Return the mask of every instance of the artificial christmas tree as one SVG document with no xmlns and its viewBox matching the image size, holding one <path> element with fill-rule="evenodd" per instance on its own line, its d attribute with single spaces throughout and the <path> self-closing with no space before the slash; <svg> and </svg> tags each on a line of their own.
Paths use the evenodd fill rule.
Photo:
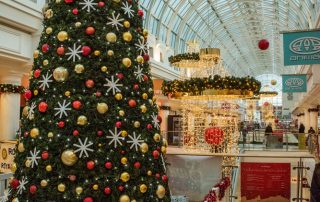
<svg viewBox="0 0 320 202">
<path fill-rule="evenodd" d="M 153 95 L 153 89 L 150 73 L 146 41 L 148 32 L 142 29 L 143 12 L 138 8 L 138 2 L 133 0 L 55 0 L 50 2 L 44 13 L 44 27 L 38 48 L 34 53 L 34 64 L 29 87 L 25 94 L 29 104 L 24 110 L 21 131 L 16 151 L 14 180 L 12 181 L 9 201 L 76 201 L 93 202 L 112 201 L 116 202 L 143 201 L 171 201 L 165 171 L 164 154 L 166 150 L 166 142 L 159 134 L 160 119 Z"/>
</svg>

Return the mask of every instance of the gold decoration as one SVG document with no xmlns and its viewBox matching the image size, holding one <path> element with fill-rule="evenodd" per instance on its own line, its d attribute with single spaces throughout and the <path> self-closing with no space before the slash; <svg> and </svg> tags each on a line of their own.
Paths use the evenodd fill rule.
<svg viewBox="0 0 320 202">
<path fill-rule="evenodd" d="M 63 151 L 63 152 L 61 156 L 61 159 L 64 165 L 71 166 L 72 166 L 78 161 L 78 157 L 77 156 L 73 150 L 67 150 Z"/>
<path fill-rule="evenodd" d="M 108 50 L 107 54 L 109 55 L 107 56 L 111 56 L 110 57 L 114 55 L 114 51 L 112 50 Z"/>
<path fill-rule="evenodd" d="M 139 121 L 135 121 L 134 124 L 134 125 L 135 128 L 139 128 L 140 126 L 140 122 Z"/>
<path fill-rule="evenodd" d="M 24 145 L 21 141 L 18 145 L 18 151 L 21 153 L 25 151 Z"/>
<path fill-rule="evenodd" d="M 139 188 L 141 193 L 145 193 L 147 190 L 147 186 L 145 184 L 141 184 Z"/>
<path fill-rule="evenodd" d="M 52 166 L 51 165 L 47 165 L 46 168 L 46 169 L 47 172 L 51 172 L 52 170 Z"/>
<path fill-rule="evenodd" d="M 154 141 L 159 142 L 160 142 L 161 138 L 160 134 L 156 133 L 153 137 Z"/>
<path fill-rule="evenodd" d="M 87 124 L 87 117 L 83 115 L 79 116 L 77 120 L 77 124 L 83 126 Z"/>
<path fill-rule="evenodd" d="M 147 107 L 144 105 L 140 106 L 140 108 L 142 113 L 146 113 L 147 111 Z"/>
<path fill-rule="evenodd" d="M 53 13 L 52 9 L 47 9 L 49 10 L 46 10 L 45 14 L 45 18 L 50 19 L 52 16 L 53 18 Z"/>
<path fill-rule="evenodd" d="M 52 138 L 54 134 L 51 132 L 48 133 L 48 138 Z"/>
<path fill-rule="evenodd" d="M 124 182 L 126 182 L 130 180 L 130 176 L 129 173 L 125 172 L 123 172 L 120 177 L 120 179 Z"/>
<path fill-rule="evenodd" d="M 75 27 L 79 28 L 82 24 L 80 23 L 82 22 L 76 22 L 75 25 Z"/>
<path fill-rule="evenodd" d="M 171 98 L 175 99 L 188 100 L 192 101 L 193 100 L 199 100 L 197 101 L 206 100 L 223 100 L 240 99 L 244 99 L 253 97 L 253 95 L 254 95 L 252 91 L 242 90 L 235 90 L 227 89 L 219 90 L 213 89 L 209 89 L 203 91 L 202 95 L 192 95 L 188 93 L 181 92 L 177 92 L 173 94 L 172 94 Z"/>
<path fill-rule="evenodd" d="M 76 195 L 80 195 L 83 191 L 83 188 L 81 187 L 76 187 L 75 192 L 78 194 Z"/>
<path fill-rule="evenodd" d="M 82 64 L 78 64 L 76 65 L 75 66 L 74 71 L 78 74 L 79 74 L 83 73 L 85 68 L 84 67 Z"/>
<path fill-rule="evenodd" d="M 124 31 L 123 36 L 124 41 L 129 42 L 132 40 L 132 34 L 129 32 L 125 32 Z"/>
<path fill-rule="evenodd" d="M 22 111 L 23 116 L 27 117 L 28 116 L 29 108 L 30 107 L 26 106 L 23 108 L 23 113 Z"/>
<path fill-rule="evenodd" d="M 166 139 L 165 138 L 161 139 L 163 140 L 163 145 L 162 143 L 163 146 L 168 147 L 168 143 Z"/>
<path fill-rule="evenodd" d="M 31 168 L 31 160 L 27 159 L 25 162 L 25 166 L 29 168 L 30 166 Z"/>
<path fill-rule="evenodd" d="M 150 176 L 152 176 L 152 171 L 148 170 L 150 171 L 147 171 L 147 175 Z"/>
<path fill-rule="evenodd" d="M 159 199 L 160 197 L 160 199 L 164 198 L 166 192 L 165 188 L 161 185 L 158 185 L 156 192 L 156 193 Z"/>
<path fill-rule="evenodd" d="M 11 201 L 14 202 L 19 202 L 18 198 L 15 198 Z"/>
<path fill-rule="evenodd" d="M 36 138 L 39 134 L 39 129 L 37 128 L 33 128 L 32 130 L 31 128 L 30 135 L 31 138 Z"/>
<path fill-rule="evenodd" d="M 130 28 L 130 22 L 128 21 L 124 21 L 124 23 L 123 23 L 125 28 Z"/>
<path fill-rule="evenodd" d="M 132 63 L 130 59 L 131 58 L 124 58 L 122 61 L 123 65 L 128 68 L 132 65 Z"/>
<path fill-rule="evenodd" d="M 92 190 L 98 190 L 99 188 L 100 187 L 96 184 L 94 184 L 92 188 L 94 189 Z"/>
<path fill-rule="evenodd" d="M 106 66 L 102 66 L 101 69 L 102 72 L 107 72 L 107 67 Z"/>
<path fill-rule="evenodd" d="M 35 50 L 33 54 L 33 56 L 36 60 L 39 56 L 39 53 L 41 53 L 37 50 Z"/>
<path fill-rule="evenodd" d="M 65 94 L 65 96 L 69 97 L 71 94 L 71 92 L 70 91 L 66 91 Z"/>
<path fill-rule="evenodd" d="M 106 36 L 107 41 L 111 43 L 115 43 L 117 41 L 117 37 L 115 33 L 110 32 L 110 34 L 109 32 Z"/>
<path fill-rule="evenodd" d="M 166 154 L 167 150 L 168 149 L 164 146 L 161 146 L 161 152 L 164 154 Z"/>
<path fill-rule="evenodd" d="M 140 147 L 142 153 L 147 153 L 148 151 L 148 144 L 144 143 L 142 143 Z"/>
<path fill-rule="evenodd" d="M 124 116 L 125 114 L 124 110 L 120 110 L 119 113 L 120 116 Z"/>
<path fill-rule="evenodd" d="M 121 1 L 119 0 L 113 0 L 114 3 L 119 3 Z"/>
<path fill-rule="evenodd" d="M 38 96 L 38 90 L 34 90 L 33 94 L 36 96 L 37 94 Z"/>
<path fill-rule="evenodd" d="M 46 187 L 48 184 L 49 183 L 45 180 L 41 180 L 40 184 L 42 187 Z"/>
<path fill-rule="evenodd" d="M 52 27 L 47 27 L 46 30 L 46 34 L 51 34 L 53 30 Z"/>
<path fill-rule="evenodd" d="M 17 168 L 17 167 L 16 163 L 13 163 L 11 167 L 11 170 L 14 174 L 16 172 Z"/>
<path fill-rule="evenodd" d="M 123 97 L 121 93 L 117 93 L 115 96 L 115 99 L 119 101 L 122 100 Z"/>
<path fill-rule="evenodd" d="M 97 107 L 97 111 L 101 114 L 103 114 L 106 113 L 108 110 L 108 105 L 105 103 L 98 103 L 96 109 Z"/>
<path fill-rule="evenodd" d="M 65 184 L 61 183 L 58 185 L 58 191 L 60 192 L 64 192 L 66 188 Z"/>
<path fill-rule="evenodd" d="M 55 68 L 53 72 L 53 76 L 55 80 L 59 82 L 63 82 L 67 79 L 69 74 L 67 69 L 63 67 L 57 67 L 59 68 Z"/>
<path fill-rule="evenodd" d="M 272 81 L 271 79 L 271 85 L 276 85 L 277 84 L 277 80 L 273 79 Z"/>
<path fill-rule="evenodd" d="M 49 61 L 48 60 L 44 60 L 43 63 L 44 67 L 45 66 L 49 64 Z"/>
<path fill-rule="evenodd" d="M 95 56 L 100 56 L 101 52 L 99 50 L 95 50 L 94 53 Z"/>
<path fill-rule="evenodd" d="M 62 42 L 68 39 L 68 33 L 65 31 L 60 31 L 57 36 L 57 37 L 60 42 Z"/>
<path fill-rule="evenodd" d="M 128 160 L 126 157 L 122 157 L 121 159 L 121 163 L 124 165 L 127 164 Z"/>
<path fill-rule="evenodd" d="M 148 97 L 147 93 L 143 93 L 142 96 L 142 97 L 144 100 L 148 99 Z"/>
<path fill-rule="evenodd" d="M 143 32 L 143 34 L 145 37 L 148 36 L 148 30 L 144 29 Z"/>
<path fill-rule="evenodd" d="M 144 63 L 144 58 L 140 55 L 138 56 L 137 57 L 137 62 L 140 63 Z"/>
<path fill-rule="evenodd" d="M 127 131 L 123 130 L 121 132 L 121 136 L 123 137 L 127 137 L 128 134 Z"/>
<path fill-rule="evenodd" d="M 125 195 L 122 195 L 119 200 L 119 202 L 130 202 L 130 200 L 129 196 Z"/>
</svg>

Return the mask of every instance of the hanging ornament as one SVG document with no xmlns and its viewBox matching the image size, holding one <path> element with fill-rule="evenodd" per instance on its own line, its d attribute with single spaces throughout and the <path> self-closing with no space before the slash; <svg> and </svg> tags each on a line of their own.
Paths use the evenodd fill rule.
<svg viewBox="0 0 320 202">
<path fill-rule="evenodd" d="M 165 175 L 163 175 L 162 178 L 163 181 L 166 182 L 168 181 L 168 177 Z"/>
<path fill-rule="evenodd" d="M 57 36 L 57 37 L 60 42 L 62 42 L 68 39 L 68 33 L 65 31 L 60 31 Z"/>
<path fill-rule="evenodd" d="M 125 172 L 123 172 L 120 177 L 120 179 L 124 182 L 128 182 L 130 180 L 130 176 L 129 173 Z"/>
<path fill-rule="evenodd" d="M 91 79 L 87 80 L 85 84 L 87 88 L 93 88 L 95 84 L 96 83 L 92 80 Z"/>
<path fill-rule="evenodd" d="M 37 128 L 33 128 L 32 130 L 31 128 L 30 135 L 31 138 L 36 138 L 39 134 L 39 129 Z"/>
<path fill-rule="evenodd" d="M 156 192 L 156 193 L 159 199 L 160 197 L 160 199 L 164 198 L 166 192 L 165 188 L 161 185 L 158 185 Z"/>
<path fill-rule="evenodd" d="M 72 12 L 74 15 L 78 15 L 78 9 L 76 8 L 75 7 L 72 11 Z"/>
<path fill-rule="evenodd" d="M 130 200 L 129 196 L 125 195 L 122 195 L 119 200 L 119 202 L 130 202 Z"/>
<path fill-rule="evenodd" d="M 79 135 L 79 131 L 78 130 L 74 130 L 73 132 L 73 136 L 78 136 Z"/>
<path fill-rule="evenodd" d="M 110 32 L 110 34 L 109 32 L 106 36 L 106 40 L 111 43 L 115 43 L 117 41 L 117 37 L 115 33 Z"/>
<path fill-rule="evenodd" d="M 87 117 L 83 115 L 79 116 L 77 120 L 77 124 L 83 126 L 87 124 Z"/>
<path fill-rule="evenodd" d="M 136 59 L 138 63 L 142 64 L 143 62 L 144 64 L 144 58 L 143 57 L 139 55 L 138 57 L 137 55 L 137 59 Z"/>
<path fill-rule="evenodd" d="M 89 35 L 93 35 L 95 32 L 95 28 L 90 26 L 91 27 L 87 27 L 86 30 L 86 34 Z"/>
<path fill-rule="evenodd" d="M 95 165 L 94 161 L 88 161 L 86 165 L 87 169 L 89 170 L 93 170 L 95 166 Z"/>
<path fill-rule="evenodd" d="M 102 1 L 101 1 L 99 2 L 98 3 L 98 7 L 104 7 L 105 5 L 106 4 Z"/>
<path fill-rule="evenodd" d="M 91 52 L 91 48 L 88 46 L 83 46 L 82 49 L 82 55 L 84 56 L 88 56 Z"/>
<path fill-rule="evenodd" d="M 128 103 L 130 107 L 134 108 L 135 106 L 136 108 L 136 101 L 132 99 L 130 99 Z"/>
<path fill-rule="evenodd" d="M 46 180 L 41 180 L 40 184 L 42 188 L 43 187 L 46 187 L 48 185 L 48 181 Z"/>
<path fill-rule="evenodd" d="M 77 110 L 81 108 L 81 104 L 82 105 L 80 101 L 76 100 L 77 101 L 73 101 L 72 105 L 74 109 L 78 109 Z"/>
<path fill-rule="evenodd" d="M 116 125 L 117 128 L 121 128 L 122 123 L 120 122 L 122 121 L 118 121 L 117 120 Z"/>
<path fill-rule="evenodd" d="M 33 54 L 34 59 L 37 59 L 39 56 L 39 51 L 37 50 L 35 50 Z"/>
<path fill-rule="evenodd" d="M 110 162 L 106 162 L 105 164 L 105 168 L 110 169 L 112 168 L 112 163 Z"/>
<path fill-rule="evenodd" d="M 276 85 L 277 84 L 277 80 L 273 79 L 272 81 L 271 79 L 271 85 Z"/>
<path fill-rule="evenodd" d="M 78 161 L 78 157 L 77 156 L 73 150 L 67 150 L 63 151 L 63 152 L 61 156 L 61 159 L 64 165 L 68 166 L 72 166 Z"/>
<path fill-rule="evenodd" d="M 110 195 L 111 193 L 111 188 L 110 187 L 106 187 L 104 188 L 104 192 L 106 195 Z"/>
<path fill-rule="evenodd" d="M 36 185 L 32 185 L 29 187 L 29 191 L 31 194 L 35 194 L 37 190 L 37 189 Z"/>
<path fill-rule="evenodd" d="M 138 169 L 141 167 L 141 163 L 139 162 L 135 162 L 134 165 L 135 168 Z"/>
<path fill-rule="evenodd" d="M 82 24 L 81 22 L 76 22 L 75 25 L 75 27 L 79 28 Z"/>
<path fill-rule="evenodd" d="M 83 188 L 81 187 L 76 187 L 75 192 L 76 190 L 77 195 L 79 195 L 83 192 Z"/>
<path fill-rule="evenodd" d="M 132 65 L 132 63 L 130 59 L 131 58 L 124 58 L 122 61 L 123 65 L 128 68 Z"/>
<path fill-rule="evenodd" d="M 144 184 L 142 184 L 142 186 L 141 184 L 139 188 L 141 193 L 145 193 L 147 190 L 147 186 Z"/>
<path fill-rule="evenodd" d="M 150 56 L 148 54 L 144 54 L 143 58 L 144 60 L 144 61 L 148 62 L 150 60 Z"/>
<path fill-rule="evenodd" d="M 102 66 L 101 69 L 102 72 L 107 72 L 108 68 L 106 66 Z"/>
<path fill-rule="evenodd" d="M 156 142 L 160 142 L 161 138 L 160 134 L 156 133 L 153 137 L 154 141 Z"/>
<path fill-rule="evenodd" d="M 52 27 L 47 27 L 46 30 L 46 34 L 51 34 L 53 30 Z"/>
<path fill-rule="evenodd" d="M 160 153 L 156 150 L 154 150 L 152 154 L 154 158 L 154 159 L 158 159 L 160 155 Z"/>
<path fill-rule="evenodd" d="M 48 107 L 48 104 L 45 102 L 40 102 L 38 106 L 39 111 L 43 113 L 47 111 Z"/>
<path fill-rule="evenodd" d="M 69 181 L 73 181 L 72 182 L 76 180 L 78 178 L 74 175 L 71 175 L 67 177 L 71 180 Z"/>
<path fill-rule="evenodd" d="M 70 4 L 73 3 L 74 0 L 64 0 L 66 4 Z"/>
<path fill-rule="evenodd" d="M 123 98 L 121 93 L 117 93 L 115 96 L 115 99 L 119 101 L 123 99 L 121 98 Z"/>
<path fill-rule="evenodd" d="M 49 45 L 47 44 L 43 44 L 42 47 L 42 52 L 46 53 L 47 52 L 49 51 Z"/>
<path fill-rule="evenodd" d="M 97 111 L 101 114 L 105 114 L 108 110 L 108 105 L 105 103 L 98 103 L 96 109 L 97 107 Z"/>
<path fill-rule="evenodd" d="M 40 76 L 41 72 L 41 70 L 40 69 L 36 69 L 34 72 L 34 77 L 37 78 Z"/>
<path fill-rule="evenodd" d="M 20 184 L 19 180 L 15 178 L 11 181 L 11 183 L 10 184 L 13 189 L 17 189 L 17 188 Z"/>
<path fill-rule="evenodd" d="M 64 47 L 60 46 L 62 47 L 58 47 L 57 50 L 57 54 L 61 56 L 65 54 L 65 50 Z"/>
<path fill-rule="evenodd" d="M 140 8 L 138 11 L 138 15 L 141 17 L 143 17 L 144 14 L 142 10 Z"/>
<path fill-rule="evenodd" d="M 21 141 L 18 145 L 18 151 L 21 153 L 25 151 L 24 145 Z"/>
<path fill-rule="evenodd" d="M 49 155 L 50 154 L 46 151 L 43 151 L 41 155 L 41 158 L 44 160 L 48 159 Z"/>
<path fill-rule="evenodd" d="M 111 56 L 110 57 L 114 55 L 114 51 L 110 50 L 108 50 L 107 54 L 109 55 L 107 56 Z"/>
<path fill-rule="evenodd" d="M 142 143 L 140 147 L 142 153 L 147 153 L 148 151 L 148 145 L 146 143 Z"/>
<path fill-rule="evenodd" d="M 129 160 L 125 157 L 122 157 L 121 159 L 121 163 L 124 165 L 126 165 L 128 161 Z"/>
<path fill-rule="evenodd" d="M 100 138 L 103 134 L 103 131 L 99 130 L 98 132 L 97 130 L 97 134 Z"/>
<path fill-rule="evenodd" d="M 65 126 L 65 122 L 63 121 L 59 121 L 58 123 L 58 127 L 61 128 L 63 128 Z"/>
<path fill-rule="evenodd" d="M 75 68 L 74 71 L 78 74 L 80 74 L 84 72 L 84 66 L 81 64 L 77 64 L 76 66 L 75 64 Z"/>
<path fill-rule="evenodd" d="M 15 173 L 17 169 L 17 164 L 15 163 L 13 163 L 10 169 L 13 173 Z"/>
<path fill-rule="evenodd" d="M 98 50 L 95 50 L 94 53 L 95 56 L 100 56 L 101 54 L 102 53 Z"/>
<path fill-rule="evenodd" d="M 62 82 L 66 81 L 66 78 L 67 80 L 69 74 L 67 69 L 63 67 L 58 67 L 54 69 L 53 74 L 54 79 L 58 82 Z"/>
<path fill-rule="evenodd" d="M 93 198 L 91 197 L 87 197 L 82 201 L 85 202 L 94 202 Z"/>
<path fill-rule="evenodd" d="M 58 191 L 60 192 L 64 192 L 66 188 L 65 184 L 61 183 L 58 185 Z"/>
<path fill-rule="evenodd" d="M 132 34 L 129 32 L 125 32 L 124 31 L 123 36 L 124 41 L 129 42 L 132 40 Z"/>
<path fill-rule="evenodd" d="M 130 22 L 128 21 L 124 21 L 124 23 L 123 23 L 125 28 L 130 28 Z"/>
<path fill-rule="evenodd" d="M 265 50 L 268 49 L 269 45 L 269 41 L 267 39 L 263 39 L 259 41 L 258 46 L 261 50 Z"/>
<path fill-rule="evenodd" d="M 51 172 L 52 170 L 52 166 L 51 165 L 47 165 L 46 168 L 46 169 L 47 172 Z"/>
<path fill-rule="evenodd" d="M 117 78 L 121 80 L 125 77 L 124 76 L 123 73 L 117 73 Z"/>
</svg>

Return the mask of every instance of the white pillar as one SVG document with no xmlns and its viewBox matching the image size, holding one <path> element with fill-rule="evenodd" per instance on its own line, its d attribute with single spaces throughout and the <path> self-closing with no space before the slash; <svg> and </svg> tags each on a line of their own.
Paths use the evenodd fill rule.
<svg viewBox="0 0 320 202">
<path fill-rule="evenodd" d="M 314 109 L 310 109 L 310 126 L 313 127 L 313 128 L 316 132 L 318 128 L 318 111 L 315 110 L 315 107 Z"/>
<path fill-rule="evenodd" d="M 19 128 L 20 110 L 20 94 L 12 93 L 1 93 L 0 98 L 0 141 L 13 140 L 16 138 L 16 132 Z M 11 74 L 0 78 L 0 83 L 4 84 L 8 84 L 21 85 L 21 82 L 22 74 Z"/>
<path fill-rule="evenodd" d="M 305 133 L 307 133 L 307 132 L 310 128 L 310 112 L 308 110 L 308 108 L 304 110 L 304 115 L 305 113 L 304 118 L 305 121 L 304 122 L 305 129 Z"/>
<path fill-rule="evenodd" d="M 160 127 L 161 131 L 162 131 L 166 132 L 168 127 L 168 116 L 170 112 L 169 110 L 160 110 L 159 115 L 161 116 L 162 120 L 161 126 Z"/>
</svg>

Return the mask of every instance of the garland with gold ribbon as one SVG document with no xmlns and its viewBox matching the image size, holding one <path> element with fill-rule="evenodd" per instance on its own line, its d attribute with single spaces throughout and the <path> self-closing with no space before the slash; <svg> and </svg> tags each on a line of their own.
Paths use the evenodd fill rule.
<svg viewBox="0 0 320 202">
<path fill-rule="evenodd" d="M 10 84 L 0 84 L 0 93 L 12 93 L 21 94 L 25 92 L 25 88 L 23 86 Z"/>
</svg>

